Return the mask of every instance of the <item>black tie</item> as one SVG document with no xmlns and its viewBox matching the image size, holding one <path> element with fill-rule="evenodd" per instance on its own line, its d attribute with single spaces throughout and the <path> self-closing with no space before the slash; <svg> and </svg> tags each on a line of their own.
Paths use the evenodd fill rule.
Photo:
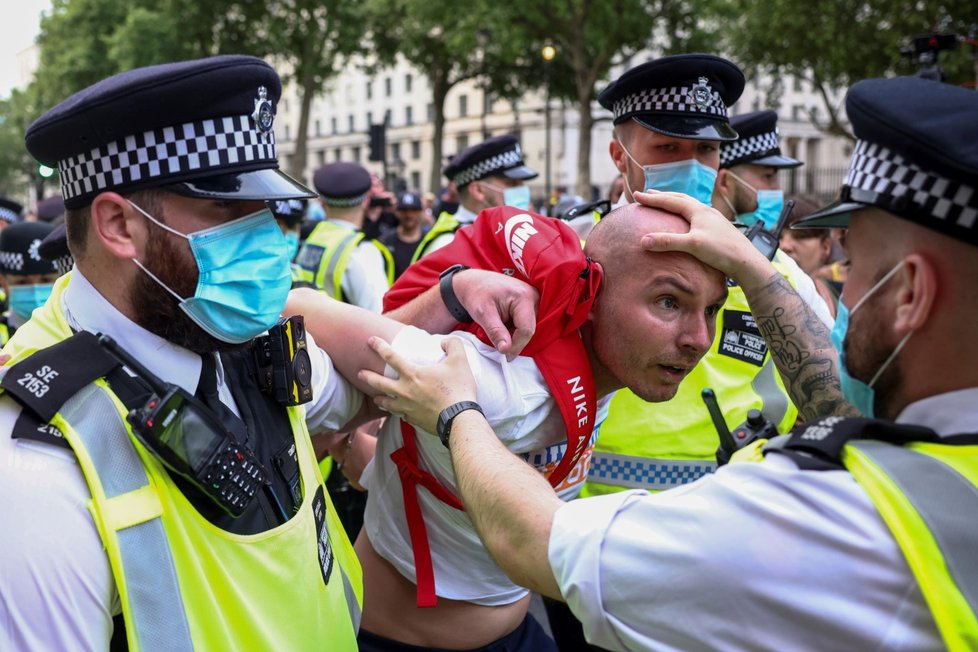
<svg viewBox="0 0 978 652">
<path fill-rule="evenodd" d="M 238 443 L 247 443 L 248 435 L 244 422 L 231 411 L 220 399 L 217 387 L 216 365 L 214 359 L 214 354 L 205 354 L 201 356 L 202 367 L 196 395 L 214 414 L 232 434 Z"/>
</svg>

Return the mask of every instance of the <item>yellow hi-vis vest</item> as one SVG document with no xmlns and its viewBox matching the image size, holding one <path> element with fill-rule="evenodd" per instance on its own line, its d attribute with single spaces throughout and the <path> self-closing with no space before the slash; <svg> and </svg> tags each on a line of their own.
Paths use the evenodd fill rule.
<svg viewBox="0 0 978 652">
<path fill-rule="evenodd" d="M 978 545 L 975 534 L 978 517 L 978 445 L 957 446 L 928 442 L 915 442 L 902 447 L 878 441 L 862 440 L 849 442 L 843 450 L 842 461 L 857 482 L 866 490 L 900 547 L 920 587 L 948 650 L 978 650 Z"/>
<path fill-rule="evenodd" d="M 300 408 L 289 408 L 300 473 L 303 501 L 297 513 L 288 522 L 256 535 L 238 535 L 221 530 L 201 517 L 173 483 L 160 462 L 135 439 L 125 418 L 128 411 L 103 380 L 98 380 L 73 395 L 49 423 L 59 428 L 75 453 L 92 495 L 87 504 L 108 556 L 120 596 L 130 650 L 357 650 L 356 638 L 362 601 L 362 572 L 351 545 L 325 491 Z M 13 356 L 10 365 L 73 335 L 60 307 L 68 275 L 58 280 L 50 298 L 15 335 L 3 352 Z"/>
<path fill-rule="evenodd" d="M 428 248 L 435 239 L 445 234 L 454 233 L 462 226 L 451 213 L 442 212 L 432 227 L 424 236 L 415 251 L 412 257 L 411 263 L 416 262 L 428 252 Z"/>
<path fill-rule="evenodd" d="M 316 226 L 303 244 L 296 258 L 298 269 L 293 275 L 293 279 L 312 284 L 336 299 L 345 301 L 341 287 L 342 280 L 347 268 L 351 254 L 365 237 L 361 231 L 349 229 L 324 220 Z M 375 240 L 369 240 L 383 256 L 388 285 L 393 284 L 394 266 L 392 254 L 384 245 Z"/>
<path fill-rule="evenodd" d="M 788 455 L 801 469 L 823 471 L 844 467 L 867 494 L 899 546 L 928 606 L 946 648 L 953 651 L 978 650 L 978 545 L 975 525 L 978 521 L 978 433 L 940 437 L 926 428 L 877 420 L 828 417 L 820 421 L 803 424 L 787 435 L 772 440 L 761 449 L 765 456 L 774 452 Z"/>
<path fill-rule="evenodd" d="M 717 315 L 715 339 L 710 349 L 682 382 L 675 396 L 665 403 L 648 403 L 626 389 L 619 390 L 611 400 L 608 419 L 601 425 L 593 453 L 588 479 L 581 492 L 581 496 L 599 495 L 634 488 L 658 491 L 685 484 L 715 470 L 719 437 L 700 394 L 705 387 L 713 388 L 729 430 L 744 422 L 750 409 L 759 409 L 782 433 L 791 430 L 797 418 L 797 409 L 789 398 L 763 338 L 757 328 L 742 289 L 735 285 L 730 287 L 727 301 Z M 774 266 L 796 286 L 789 267 L 782 264 L 775 257 Z"/>
</svg>

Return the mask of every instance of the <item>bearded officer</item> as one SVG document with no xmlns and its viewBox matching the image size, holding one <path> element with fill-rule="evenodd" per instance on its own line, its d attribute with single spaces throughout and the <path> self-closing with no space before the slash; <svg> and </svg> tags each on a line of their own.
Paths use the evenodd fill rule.
<svg viewBox="0 0 978 652">
<path fill-rule="evenodd" d="M 336 375 L 324 354 L 309 340 L 306 373 L 294 384 L 312 391 L 305 405 L 260 381 L 259 355 L 276 340 L 261 338 L 278 320 L 291 284 L 287 244 L 265 202 L 310 197 L 314 194 L 278 170 L 272 127 L 282 84 L 274 70 L 259 58 L 231 55 L 132 70 L 101 81 L 52 108 L 28 129 L 25 144 L 34 157 L 59 170 L 66 207 L 67 241 L 76 265 L 4 349 L 10 356 L 0 399 L 0 516 L 6 532 L 0 649 L 108 649 L 115 615 L 123 615 L 129 649 L 355 649 L 361 594 L 359 565 L 323 489 L 306 429 L 337 429 L 359 410 L 359 400 Z M 111 355 L 94 334 L 109 335 L 118 348 Z"/>
</svg>

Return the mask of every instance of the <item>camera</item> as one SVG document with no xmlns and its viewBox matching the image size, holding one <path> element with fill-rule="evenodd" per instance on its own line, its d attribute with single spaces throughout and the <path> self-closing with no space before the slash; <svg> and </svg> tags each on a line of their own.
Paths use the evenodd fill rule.
<svg viewBox="0 0 978 652">
<path fill-rule="evenodd" d="M 312 400 L 311 371 L 311 362 L 307 348 L 303 316 L 297 316 L 282 319 L 270 329 L 267 335 L 257 338 L 253 345 L 253 353 L 257 368 L 258 383 L 262 391 L 272 396 L 279 403 L 288 406 L 294 406 L 306 403 Z"/>
<path fill-rule="evenodd" d="M 389 208 L 393 206 L 393 203 L 390 197 L 384 196 L 374 196 L 370 198 L 369 205 L 370 208 L 375 208 L 380 207 L 385 208 Z"/>
<path fill-rule="evenodd" d="M 717 464 L 721 466 L 729 462 L 734 453 L 759 439 L 770 439 L 779 435 L 777 428 L 770 420 L 766 419 L 760 410 L 750 408 L 745 422 L 735 427 L 733 433 L 729 431 L 716 399 L 714 391 L 710 388 L 704 388 L 701 393 L 702 398 L 710 414 L 711 418 L 718 433 L 720 444 L 716 452 Z"/>
<path fill-rule="evenodd" d="M 953 33 L 935 33 L 919 35 L 914 38 L 909 46 L 900 48 L 900 53 L 918 67 L 917 76 L 935 81 L 945 82 L 946 78 L 943 71 L 939 65 L 939 53 L 956 49 L 959 40 L 957 35 Z"/>
</svg>

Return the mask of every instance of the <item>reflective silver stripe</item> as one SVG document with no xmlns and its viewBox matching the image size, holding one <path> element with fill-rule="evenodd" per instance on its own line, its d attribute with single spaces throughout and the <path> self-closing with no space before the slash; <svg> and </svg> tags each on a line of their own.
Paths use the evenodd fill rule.
<svg viewBox="0 0 978 652">
<path fill-rule="evenodd" d="M 342 580 L 344 592 L 350 613 L 351 619 L 355 634 L 359 631 L 362 612 L 360 604 L 353 586 L 344 569 L 341 566 L 340 573 Z"/>
<path fill-rule="evenodd" d="M 629 456 L 604 452 L 595 452 L 592 456 L 588 478 L 589 482 L 632 488 L 640 488 L 656 491 L 675 487 L 695 480 L 716 470 L 718 464 L 710 460 L 693 460 L 659 459 Z"/>
<path fill-rule="evenodd" d="M 331 254 L 329 262 L 323 280 L 323 287 L 325 287 L 328 280 L 331 291 L 336 290 L 338 295 L 333 297 L 339 299 L 342 292 L 339 288 L 339 283 L 334 283 L 333 278 L 343 252 L 350 241 L 360 235 L 360 231 L 353 231 L 343 238 Z"/>
<path fill-rule="evenodd" d="M 126 625 L 133 631 L 140 650 L 147 651 L 169 650 L 180 651 L 193 650 L 193 645 L 172 557 L 161 520 L 156 518 L 117 531 L 129 601 Z M 128 431 L 108 393 L 97 385 L 89 385 L 72 397 L 60 410 L 61 415 L 72 426 L 88 452 L 107 498 L 118 496 L 141 488 L 149 484 L 148 476 L 129 438 Z"/>
<path fill-rule="evenodd" d="M 765 417 L 771 421 L 775 426 L 780 426 L 788 411 L 788 398 L 777 382 L 776 369 L 772 356 L 766 355 L 767 359 L 760 371 L 751 381 L 751 387 L 762 400 L 762 406 L 761 410 Z"/>
<path fill-rule="evenodd" d="M 942 553 L 950 575 L 973 611 L 978 615 L 978 548 L 974 541 L 975 525 L 978 521 L 978 487 L 953 468 L 934 458 L 907 448 L 870 440 L 848 442 L 862 452 L 882 470 L 909 500 L 926 525 Z"/>
</svg>

